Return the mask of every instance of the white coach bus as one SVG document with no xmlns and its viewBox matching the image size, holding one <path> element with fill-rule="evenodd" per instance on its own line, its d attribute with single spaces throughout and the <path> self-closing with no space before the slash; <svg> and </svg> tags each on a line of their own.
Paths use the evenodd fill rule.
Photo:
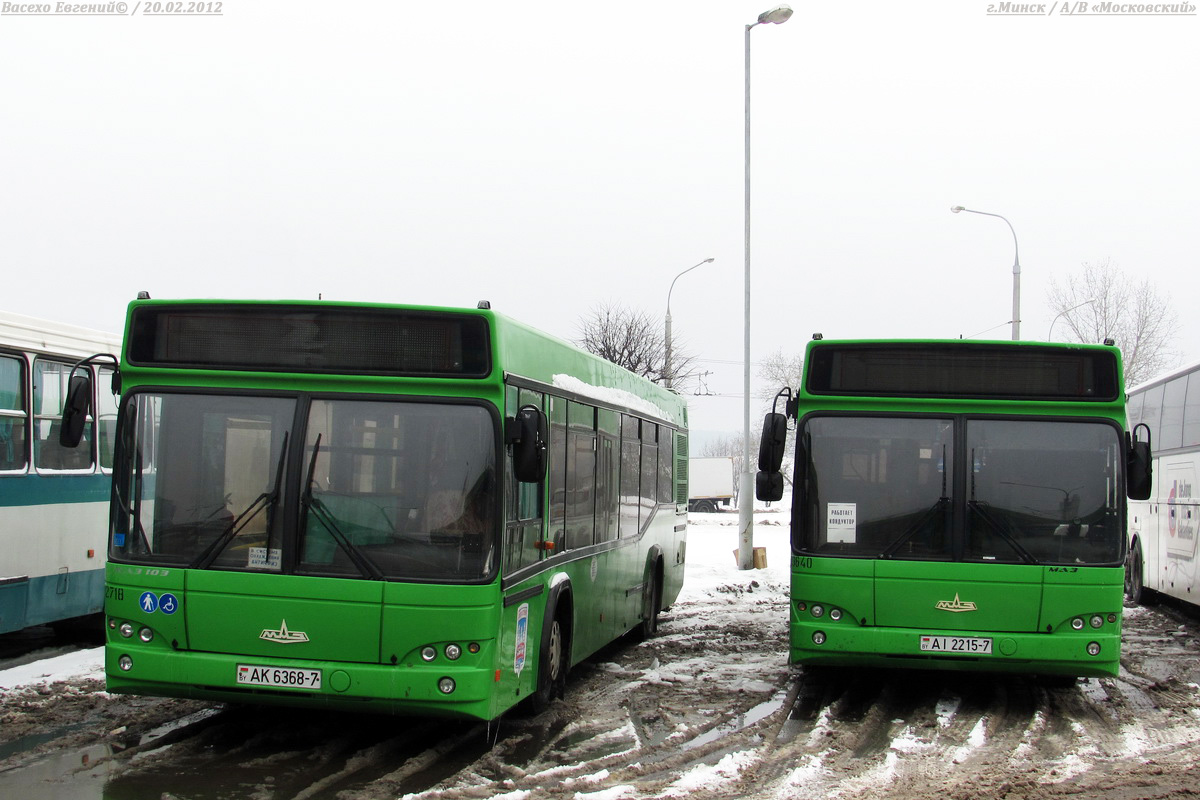
<svg viewBox="0 0 1200 800">
<path fill-rule="evenodd" d="M 1139 603 L 1152 602 L 1159 593 L 1200 606 L 1200 573 L 1198 569 L 1197 536 L 1200 519 L 1200 362 L 1162 375 L 1129 390 L 1127 408 L 1130 431 L 1138 424 L 1145 424 L 1150 432 L 1153 457 L 1153 488 L 1149 500 L 1128 502 L 1130 542 L 1126 586 L 1129 597 Z"/>
<path fill-rule="evenodd" d="M 104 569 L 116 405 L 111 389 L 112 369 L 96 363 L 80 366 L 92 377 L 94 418 L 89 415 L 85 427 L 85 445 L 73 449 L 60 446 L 58 437 L 64 396 L 73 366 L 96 353 L 120 353 L 120 336 L 0 311 L 0 633 L 76 619 L 103 611 Z"/>
</svg>

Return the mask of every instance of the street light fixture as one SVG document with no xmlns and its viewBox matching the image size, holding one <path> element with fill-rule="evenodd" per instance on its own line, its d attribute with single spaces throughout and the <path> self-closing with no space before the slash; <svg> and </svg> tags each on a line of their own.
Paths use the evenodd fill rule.
<svg viewBox="0 0 1200 800">
<path fill-rule="evenodd" d="M 1088 299 L 1076 305 L 1061 312 L 1054 317 L 1048 331 L 1047 342 L 1052 341 L 1052 334 L 1053 328 L 1057 320 L 1070 312 L 1089 304 L 1094 303 L 1095 299 Z"/>
<path fill-rule="evenodd" d="M 751 220 L 750 208 L 751 188 L 751 134 L 750 115 L 751 63 L 750 30 L 760 24 L 782 24 L 792 16 L 793 11 L 788 5 L 781 5 L 759 14 L 756 23 L 745 26 L 745 108 L 744 149 L 745 158 L 744 181 L 744 245 L 745 257 L 744 280 L 744 394 L 743 465 L 739 493 L 739 531 L 738 562 L 739 570 L 753 569 L 753 526 L 754 478 L 751 468 L 751 355 L 750 340 L 751 318 Z"/>
<path fill-rule="evenodd" d="M 673 379 L 672 368 L 672 319 L 670 309 L 670 298 L 676 281 L 683 275 L 704 264 L 713 262 L 715 258 L 709 258 L 681 272 L 672 280 L 668 294 L 665 321 L 665 345 L 664 368 L 664 383 L 666 388 L 672 388 Z"/>
<path fill-rule="evenodd" d="M 1020 316 L 1020 275 L 1019 252 L 1015 230 L 1009 221 L 1003 215 L 969 209 L 962 206 L 954 206 L 950 209 L 954 214 L 963 211 L 1000 218 L 1008 225 L 1013 235 L 1014 241 L 1013 288 L 1012 313 L 1012 340 L 1019 340 Z"/>
</svg>

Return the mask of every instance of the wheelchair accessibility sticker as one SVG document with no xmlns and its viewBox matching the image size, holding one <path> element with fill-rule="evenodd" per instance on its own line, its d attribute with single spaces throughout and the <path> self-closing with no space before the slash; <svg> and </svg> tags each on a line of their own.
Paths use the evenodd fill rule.
<svg viewBox="0 0 1200 800">
<path fill-rule="evenodd" d="M 178 609 L 178 601 L 175 595 L 169 593 L 165 593 L 160 596 L 156 595 L 152 592 L 147 591 L 142 594 L 139 599 L 139 604 L 142 610 L 147 613 L 153 613 L 158 610 L 167 615 L 173 615 Z"/>
</svg>

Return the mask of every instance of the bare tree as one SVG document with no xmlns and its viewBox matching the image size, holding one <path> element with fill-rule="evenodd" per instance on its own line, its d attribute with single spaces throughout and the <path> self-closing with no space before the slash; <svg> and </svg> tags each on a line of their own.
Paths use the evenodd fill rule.
<svg viewBox="0 0 1200 800">
<path fill-rule="evenodd" d="M 656 383 L 664 383 L 665 341 L 661 321 L 654 319 L 645 312 L 612 303 L 606 303 L 594 309 L 581 321 L 577 343 L 585 349 Z M 680 391 L 695 378 L 694 356 L 684 351 L 679 340 L 676 336 L 672 344 L 671 385 Z"/>
<path fill-rule="evenodd" d="M 763 415 L 773 410 L 783 414 L 785 410 L 783 402 L 776 403 L 776 398 L 781 390 L 786 387 L 791 388 L 793 398 L 800 387 L 802 373 L 803 353 L 786 353 L 783 349 L 779 349 L 759 362 L 757 374 L 762 383 L 758 396 L 763 402 Z M 787 434 L 782 472 L 786 485 L 790 487 L 792 483 L 795 446 L 795 426 L 790 424 Z M 757 446 L 751 451 L 757 454 Z M 761 427 L 755 433 L 759 435 Z"/>
<path fill-rule="evenodd" d="M 1068 276 L 1064 286 L 1052 280 L 1048 294 L 1049 305 L 1066 332 L 1065 337 L 1068 341 L 1095 343 L 1111 338 L 1122 351 L 1126 386 L 1132 386 L 1146 380 L 1175 364 L 1178 356 L 1170 347 L 1177 327 L 1177 317 L 1167 297 L 1159 294 L 1147 278 L 1137 283 L 1108 259 L 1096 264 L 1083 263 L 1081 272 Z"/>
<path fill-rule="evenodd" d="M 780 390 L 785 387 L 790 387 L 794 394 L 798 389 L 801 380 L 803 359 L 802 353 L 786 353 L 781 349 L 759 362 L 757 375 L 763 383 L 759 393 L 759 398 L 767 403 L 767 411 Z"/>
</svg>

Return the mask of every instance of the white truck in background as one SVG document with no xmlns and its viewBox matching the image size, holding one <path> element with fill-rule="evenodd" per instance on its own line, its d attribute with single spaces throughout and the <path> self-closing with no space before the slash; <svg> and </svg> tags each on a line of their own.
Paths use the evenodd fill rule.
<svg viewBox="0 0 1200 800">
<path fill-rule="evenodd" d="M 689 458 L 689 491 L 688 510 L 695 512 L 716 512 L 720 505 L 728 506 L 734 495 L 734 461 L 732 457 Z"/>
</svg>

